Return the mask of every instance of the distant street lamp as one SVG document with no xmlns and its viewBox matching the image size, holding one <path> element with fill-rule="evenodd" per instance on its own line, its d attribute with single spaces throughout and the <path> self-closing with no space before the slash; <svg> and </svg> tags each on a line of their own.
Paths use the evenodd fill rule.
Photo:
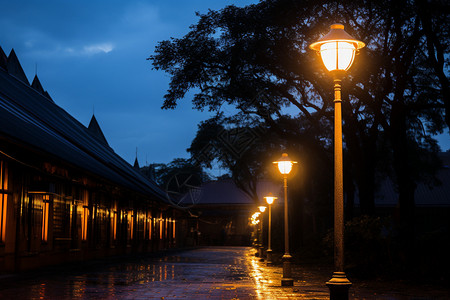
<svg viewBox="0 0 450 300">
<path fill-rule="evenodd" d="M 287 153 L 283 153 L 281 158 L 277 161 L 272 163 L 277 164 L 277 165 L 280 172 L 283 176 L 284 182 L 284 225 L 285 253 L 282 258 L 283 260 L 283 275 L 281 283 L 282 286 L 293 286 L 293 281 L 291 267 L 291 263 L 292 257 L 289 252 L 289 240 L 288 217 L 288 211 L 287 188 L 287 175 L 292 171 L 293 164 L 298 163 L 290 160 Z"/>
<path fill-rule="evenodd" d="M 330 300 L 343 299 L 348 299 L 348 293 L 351 283 L 347 278 L 344 269 L 344 222 L 343 179 L 342 129 L 341 106 L 341 80 L 345 73 L 351 66 L 353 62 L 357 51 L 366 45 L 362 42 L 355 39 L 345 31 L 343 24 L 332 24 L 328 34 L 309 46 L 313 50 L 318 51 L 325 66 L 334 78 L 335 110 L 335 133 L 334 138 L 335 142 L 334 151 L 335 160 L 334 193 L 334 207 L 335 213 L 334 217 L 335 271 L 332 278 L 326 283 L 330 290 Z"/>
<path fill-rule="evenodd" d="M 271 265 L 273 264 L 272 259 L 271 238 L 271 207 L 275 199 L 276 201 L 277 197 L 272 196 L 272 193 L 269 193 L 269 195 L 265 197 L 267 203 L 269 207 L 269 215 L 268 234 L 268 248 L 266 252 L 266 263 L 267 265 Z"/>
<path fill-rule="evenodd" d="M 261 213 L 260 231 L 259 238 L 260 242 L 259 247 L 259 253 L 260 261 L 264 261 L 264 257 L 263 249 L 264 251 L 263 240 L 263 213 L 265 212 L 266 208 L 266 206 L 258 206 L 258 208 Z"/>
<path fill-rule="evenodd" d="M 253 243 L 254 247 L 257 248 L 258 251 L 256 253 L 255 251 L 255 256 L 259 256 L 259 235 L 258 232 L 259 230 L 257 226 L 260 221 L 258 218 L 261 213 L 261 212 L 258 211 L 253 214 L 251 218 L 251 224 L 255 226 L 255 233 Z"/>
</svg>

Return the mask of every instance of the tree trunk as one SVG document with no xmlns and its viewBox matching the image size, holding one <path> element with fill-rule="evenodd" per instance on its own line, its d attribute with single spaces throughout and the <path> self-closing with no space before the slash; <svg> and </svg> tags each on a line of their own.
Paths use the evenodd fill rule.
<svg viewBox="0 0 450 300">
<path fill-rule="evenodd" d="M 415 162 L 409 160 L 410 149 L 408 145 L 406 109 L 402 99 L 394 103 L 392 107 L 391 124 L 391 140 L 394 160 L 393 164 L 398 190 L 399 218 L 396 225 L 399 234 L 400 252 L 401 257 L 406 260 L 405 266 L 409 265 L 413 258 L 415 225 L 414 218 L 415 205 L 414 196 L 416 185 L 413 178 L 411 164 Z"/>
</svg>

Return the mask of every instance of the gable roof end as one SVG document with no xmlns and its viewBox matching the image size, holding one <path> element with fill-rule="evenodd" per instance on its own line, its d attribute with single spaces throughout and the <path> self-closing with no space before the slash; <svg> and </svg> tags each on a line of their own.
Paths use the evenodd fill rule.
<svg viewBox="0 0 450 300">
<path fill-rule="evenodd" d="M 93 115 L 89 124 L 88 129 L 95 138 L 102 144 L 109 147 L 109 145 L 94 115 Z"/>
<path fill-rule="evenodd" d="M 133 167 L 138 170 L 140 169 L 139 162 L 138 164 L 138 159 L 136 156 L 135 161 Z"/>
<path fill-rule="evenodd" d="M 51 101 L 53 102 L 53 101 L 50 96 L 43 88 L 37 75 L 36 74 L 32 82 L 31 87 L 33 88 L 41 94 L 47 98 Z"/>
<path fill-rule="evenodd" d="M 0 45 L 0 68 L 3 68 L 5 71 L 7 68 L 7 57 Z"/>
<path fill-rule="evenodd" d="M 7 59 L 7 69 L 8 73 L 18 79 L 24 83 L 28 85 L 30 85 L 28 80 L 15 53 L 14 49 L 12 49 Z"/>
</svg>

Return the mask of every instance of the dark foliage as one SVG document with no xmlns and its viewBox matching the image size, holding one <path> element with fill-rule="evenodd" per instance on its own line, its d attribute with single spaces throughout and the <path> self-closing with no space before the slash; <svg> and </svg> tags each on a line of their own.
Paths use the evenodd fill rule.
<svg viewBox="0 0 450 300">
<path fill-rule="evenodd" d="M 439 163 L 436 154 L 440 149 L 432 136 L 450 125 L 450 100 L 448 72 L 450 43 L 449 34 L 450 23 L 449 4 L 445 1 L 406 0 L 398 1 L 306 1 L 272 0 L 240 8 L 233 6 L 199 15 L 199 20 L 184 37 L 160 42 L 150 57 L 154 69 L 166 71 L 172 77 L 162 108 L 173 109 L 189 90 L 195 93 L 192 102 L 195 108 L 220 112 L 223 107 L 233 107 L 238 111 L 230 116 L 220 115 L 199 125 L 198 134 L 189 151 L 197 158 L 209 141 L 214 144 L 214 153 L 208 158 L 200 160 L 207 166 L 212 159 L 219 159 L 231 172 L 232 177 L 250 192 L 254 191 L 254 181 L 267 172 L 268 158 L 276 158 L 284 148 L 296 156 L 300 162 L 302 175 L 294 178 L 295 186 L 307 188 L 294 192 L 299 198 L 294 207 L 306 219 L 303 210 L 314 201 L 313 215 L 317 208 L 331 204 L 328 180 L 332 176 L 333 108 L 332 80 L 321 64 L 317 55 L 308 49 L 308 45 L 328 31 L 329 25 L 338 22 L 344 24 L 347 32 L 366 43 L 343 81 L 344 183 L 347 194 L 347 216 L 352 216 L 354 191 L 358 191 L 361 213 L 367 215 L 375 214 L 375 196 L 381 180 L 389 176 L 395 183 L 398 194 L 400 219 L 395 225 L 405 242 L 399 248 L 399 252 L 410 253 L 407 248 L 414 239 L 414 191 L 419 182 L 435 183 L 434 174 Z M 252 151 L 245 151 L 237 156 L 215 142 L 221 134 L 229 135 L 238 129 L 263 131 L 252 144 Z M 294 116 L 287 114 L 287 108 L 296 110 Z"/>
</svg>

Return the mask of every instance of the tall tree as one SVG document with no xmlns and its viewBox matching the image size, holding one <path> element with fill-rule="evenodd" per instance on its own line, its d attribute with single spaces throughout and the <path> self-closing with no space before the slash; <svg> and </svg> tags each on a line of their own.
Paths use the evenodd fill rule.
<svg viewBox="0 0 450 300">
<path fill-rule="evenodd" d="M 448 60 L 448 40 L 432 43 L 434 37 L 447 37 L 448 29 L 443 30 L 437 25 L 449 25 L 446 18 L 432 18 L 432 25 L 425 28 L 430 9 L 422 17 L 414 1 L 311 1 L 268 0 L 241 8 L 233 6 L 199 15 L 199 20 L 184 37 L 160 42 L 150 58 L 154 68 L 163 70 L 171 74 L 171 82 L 162 107 L 172 110 L 190 89 L 196 92 L 192 100 L 197 109 L 219 110 L 225 104 L 239 108 L 239 119 L 263 122 L 283 136 L 288 131 L 281 127 L 284 108 L 288 106 L 298 109 L 297 117 L 303 120 L 324 138 L 309 139 L 308 149 L 317 149 L 332 143 L 331 128 L 333 115 L 331 79 L 321 65 L 317 56 L 306 48 L 328 30 L 328 26 L 338 21 L 347 25 L 346 30 L 352 35 L 366 42 L 368 46 L 364 48 L 343 82 L 345 160 L 350 162 L 351 178 L 346 178 L 347 186 L 354 179 L 359 193 L 362 213 L 373 214 L 378 171 L 386 160 L 391 159 L 402 206 L 407 210 L 414 202 L 413 195 L 419 172 L 413 173 L 406 158 L 416 158 L 411 149 L 436 150 L 434 141 L 430 136 L 442 130 L 446 74 L 438 87 L 435 80 L 442 77 L 441 53 Z M 299 131 L 296 135 L 299 143 L 307 138 L 308 131 Z M 378 150 L 392 148 L 392 156 L 386 155 Z M 439 61 L 436 68 L 432 62 L 433 56 Z M 446 6 L 439 1 L 432 1 L 438 4 Z"/>
</svg>

